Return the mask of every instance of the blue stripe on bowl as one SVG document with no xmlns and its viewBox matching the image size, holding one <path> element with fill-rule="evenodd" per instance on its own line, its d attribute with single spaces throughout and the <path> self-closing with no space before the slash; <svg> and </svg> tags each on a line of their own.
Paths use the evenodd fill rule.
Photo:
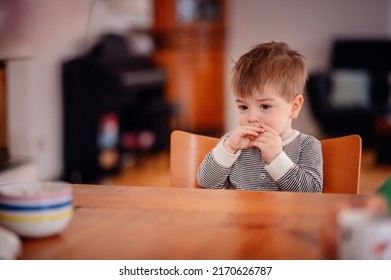
<svg viewBox="0 0 391 280">
<path fill-rule="evenodd" d="M 29 200 L 21 201 L 23 200 L 14 200 L 2 197 L 0 196 L 0 204 L 8 205 L 25 207 L 43 205 L 53 205 L 73 200 L 71 196 L 58 198 L 49 199 Z"/>
<path fill-rule="evenodd" d="M 1 203 L 0 204 L 0 210 L 4 210 L 23 211 L 35 211 L 51 209 L 55 209 L 64 207 L 72 204 L 72 201 L 70 200 L 66 201 L 61 203 L 49 205 L 29 206 L 22 206 L 12 205 Z"/>
</svg>

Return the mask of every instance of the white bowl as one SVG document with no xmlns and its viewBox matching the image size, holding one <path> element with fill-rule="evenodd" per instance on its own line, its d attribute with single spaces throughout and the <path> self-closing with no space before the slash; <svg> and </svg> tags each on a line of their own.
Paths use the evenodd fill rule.
<svg viewBox="0 0 391 280">
<path fill-rule="evenodd" d="M 72 190 L 70 185 L 65 183 L 34 183 L 30 184 L 25 183 L 21 184 L 14 184 L 0 185 L 0 224 L 15 232 L 20 236 L 34 238 L 45 237 L 60 233 L 69 223 L 72 217 L 73 212 L 72 201 Z"/>
</svg>

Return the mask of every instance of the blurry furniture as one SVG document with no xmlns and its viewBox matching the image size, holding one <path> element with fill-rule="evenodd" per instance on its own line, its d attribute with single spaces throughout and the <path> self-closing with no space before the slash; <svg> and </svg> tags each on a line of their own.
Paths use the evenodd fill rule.
<svg viewBox="0 0 391 280">
<path fill-rule="evenodd" d="M 198 168 L 205 156 L 218 142 L 218 138 L 201 135 L 179 130 L 176 130 L 171 133 L 170 160 L 170 173 L 171 187 L 177 187 L 192 188 L 199 187 L 197 183 L 197 172 Z"/>
<path fill-rule="evenodd" d="M 324 177 L 323 190 L 324 193 L 343 193 L 358 194 L 359 190 L 359 183 L 360 175 L 362 146 L 360 136 L 356 135 L 351 135 L 342 137 L 321 140 L 322 148 Z M 196 177 L 198 168 L 206 154 L 217 144 L 218 138 L 209 137 L 183 131 L 172 131 L 171 138 L 170 165 L 171 187 L 192 188 L 199 188 Z"/>
<path fill-rule="evenodd" d="M 225 34 L 225 0 L 167 0 L 163 1 L 153 0 L 154 12 L 154 21 L 152 29 L 156 42 L 156 51 L 154 57 L 157 64 L 167 71 L 167 81 L 165 89 L 166 98 L 171 103 L 177 105 L 176 117 L 177 123 L 175 128 L 210 135 L 219 135 L 224 128 L 224 88 Z"/>
<path fill-rule="evenodd" d="M 168 149 L 170 133 L 169 120 L 171 108 L 164 98 L 165 71 L 155 65 L 152 61 L 152 57 L 133 54 L 124 37 L 112 34 L 108 34 L 103 36 L 87 53 L 65 62 L 62 66 L 62 71 L 64 130 L 64 168 L 62 180 L 74 183 L 99 182 L 103 176 L 119 172 L 121 168 L 121 158 L 123 154 L 137 153 L 141 150 L 156 151 Z"/>
<path fill-rule="evenodd" d="M 390 88 L 388 78 L 391 67 L 391 40 L 385 39 L 340 39 L 333 43 L 331 51 L 330 66 L 327 72 L 321 71 L 310 73 L 307 85 L 307 91 L 312 112 L 326 136 L 331 137 L 353 134 L 358 134 L 362 137 L 364 145 L 373 145 L 374 127 L 376 119 L 383 116 L 389 109 Z"/>
<path fill-rule="evenodd" d="M 323 160 L 323 170 L 324 174 L 323 191 L 325 193 L 343 193 L 358 194 L 359 192 L 360 173 L 361 167 L 362 143 L 361 137 L 358 135 L 349 135 L 346 136 L 321 140 Z"/>
<path fill-rule="evenodd" d="M 338 205 L 346 203 L 359 196 L 347 194 L 231 191 L 154 187 L 91 185 L 73 185 L 73 190 L 75 211 L 71 223 L 60 235 L 48 238 L 22 240 L 23 252 L 20 259 L 47 260 L 205 260 L 257 260 L 284 259 L 309 260 L 324 259 L 319 232 L 319 224 Z"/>
</svg>

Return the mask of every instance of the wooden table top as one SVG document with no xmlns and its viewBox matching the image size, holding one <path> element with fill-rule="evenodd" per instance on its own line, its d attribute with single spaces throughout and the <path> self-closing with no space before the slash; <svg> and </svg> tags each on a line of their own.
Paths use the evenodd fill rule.
<svg viewBox="0 0 391 280">
<path fill-rule="evenodd" d="M 22 239 L 22 259 L 92 260 L 101 259 L 180 259 L 184 260 L 211 259 L 323 259 L 319 235 L 319 225 L 325 215 L 339 203 L 352 199 L 355 195 L 293 193 L 281 192 L 261 192 L 148 187 L 89 185 L 73 185 L 74 203 L 74 215 L 69 225 L 61 234 L 51 237 L 39 239 Z"/>
</svg>

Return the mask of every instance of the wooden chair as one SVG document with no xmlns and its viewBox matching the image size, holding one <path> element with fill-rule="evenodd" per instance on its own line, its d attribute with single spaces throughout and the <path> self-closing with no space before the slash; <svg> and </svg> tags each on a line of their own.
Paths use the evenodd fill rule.
<svg viewBox="0 0 391 280">
<path fill-rule="evenodd" d="M 197 183 L 197 174 L 198 168 L 206 154 L 217 144 L 219 138 L 210 137 L 187 132 L 179 130 L 176 130 L 171 133 L 170 148 L 170 173 L 171 187 L 180 187 L 195 188 L 200 186 Z"/>
<path fill-rule="evenodd" d="M 322 147 L 324 179 L 323 190 L 324 193 L 338 193 L 359 194 L 359 187 L 361 166 L 362 142 L 360 135 L 349 135 L 346 136 L 321 140 Z"/>
<path fill-rule="evenodd" d="M 361 154 L 362 144 L 361 137 L 357 135 L 346 136 L 321 140 L 322 145 L 324 180 L 323 193 L 339 193 L 358 194 L 361 163 Z M 170 160 L 170 167 L 171 187 L 198 188 L 197 179 L 197 170 L 204 157 L 218 142 L 218 138 L 210 137 L 178 130 L 174 130 L 171 135 Z"/>
</svg>

